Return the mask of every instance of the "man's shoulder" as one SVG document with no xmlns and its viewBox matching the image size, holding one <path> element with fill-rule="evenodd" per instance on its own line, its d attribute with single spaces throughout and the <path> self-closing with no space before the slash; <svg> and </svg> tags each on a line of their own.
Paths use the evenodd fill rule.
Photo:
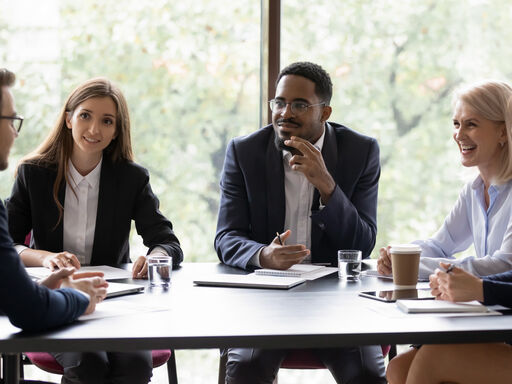
<svg viewBox="0 0 512 384">
<path fill-rule="evenodd" d="M 236 137 L 232 139 L 232 143 L 237 149 L 240 148 L 256 149 L 260 149 L 266 146 L 270 137 L 273 133 L 273 128 L 272 124 L 270 124 L 261 128 L 256 131 L 246 135 Z"/>
<path fill-rule="evenodd" d="M 340 141 L 346 141 L 344 140 L 352 141 L 369 144 L 372 143 L 376 143 L 376 139 L 370 136 L 363 134 L 352 129 L 344 125 L 337 123 L 331 122 L 326 123 L 331 126 L 339 142 Z"/>
</svg>

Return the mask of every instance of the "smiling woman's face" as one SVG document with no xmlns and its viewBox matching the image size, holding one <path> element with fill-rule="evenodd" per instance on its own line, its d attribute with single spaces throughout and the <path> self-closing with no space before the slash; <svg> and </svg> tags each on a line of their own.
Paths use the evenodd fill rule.
<svg viewBox="0 0 512 384">
<path fill-rule="evenodd" d="M 502 143 L 506 143 L 505 123 L 499 122 L 495 122 L 484 118 L 462 101 L 458 101 L 455 106 L 453 117 L 453 137 L 458 146 L 461 156 L 461 162 L 463 166 L 468 167 L 477 166 L 484 180 L 489 180 L 499 172 L 502 147 Z"/>
<path fill-rule="evenodd" d="M 115 137 L 116 133 L 116 121 L 117 109 L 113 100 L 109 97 L 98 97 L 88 99 L 81 103 L 77 107 L 72 113 L 68 113 L 66 120 L 67 127 L 72 130 L 73 142 L 73 157 L 85 158 L 91 160 L 100 159 L 103 151 Z"/>
</svg>

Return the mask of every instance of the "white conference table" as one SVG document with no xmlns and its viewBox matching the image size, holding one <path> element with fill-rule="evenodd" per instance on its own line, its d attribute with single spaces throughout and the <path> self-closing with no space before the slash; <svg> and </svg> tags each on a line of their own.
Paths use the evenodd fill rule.
<svg viewBox="0 0 512 384">
<path fill-rule="evenodd" d="M 171 288 L 165 292 L 159 290 L 107 300 L 104 304 L 119 302 L 159 308 L 155 311 L 150 309 L 93 320 L 81 321 L 49 331 L 34 333 L 21 332 L 9 323 L 6 317 L 0 317 L 0 352 L 14 356 L 20 352 L 39 351 L 135 350 L 146 349 L 195 349 L 237 347 L 282 348 L 303 348 L 382 344 L 478 342 L 494 342 L 512 339 L 512 316 L 444 317 L 432 315 L 405 315 L 398 311 L 393 303 L 384 303 L 357 296 L 358 291 L 392 288 L 392 282 L 371 277 L 364 277 L 357 283 L 340 281 L 336 274 L 302 284 L 288 290 L 210 287 L 193 286 L 192 280 L 198 276 L 215 273 L 232 273 L 243 274 L 247 272 L 217 263 L 184 263 L 178 270 L 173 271 Z"/>
</svg>

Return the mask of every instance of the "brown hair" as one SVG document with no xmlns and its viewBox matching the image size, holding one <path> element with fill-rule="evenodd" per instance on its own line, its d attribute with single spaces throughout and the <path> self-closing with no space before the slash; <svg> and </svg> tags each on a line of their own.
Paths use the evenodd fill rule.
<svg viewBox="0 0 512 384">
<path fill-rule="evenodd" d="M 4 86 L 10 87 L 14 84 L 15 80 L 15 74 L 12 72 L 4 68 L 0 68 L 0 88 Z M 2 92 L 0 92 L 0 110 L 1 112 L 2 104 Z"/>
<path fill-rule="evenodd" d="M 20 164 L 28 163 L 57 168 L 57 175 L 53 187 L 53 197 L 59 211 L 59 219 L 57 225 L 62 218 L 64 209 L 58 198 L 58 192 L 63 179 L 69 183 L 68 176 L 68 164 L 73 148 L 73 140 L 71 132 L 66 125 L 67 113 L 72 114 L 79 105 L 88 99 L 100 97 L 110 97 L 116 105 L 116 130 L 115 137 L 104 151 L 104 155 L 109 156 L 113 163 L 122 160 L 133 161 L 133 155 L 131 143 L 129 114 L 126 101 L 119 88 L 106 78 L 98 77 L 86 81 L 75 88 L 68 97 L 53 129 L 39 147 L 21 160 Z"/>
</svg>

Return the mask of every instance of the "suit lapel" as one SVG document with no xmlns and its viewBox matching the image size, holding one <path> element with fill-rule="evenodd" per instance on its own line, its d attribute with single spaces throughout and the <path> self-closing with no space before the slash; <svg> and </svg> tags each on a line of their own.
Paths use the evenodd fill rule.
<svg viewBox="0 0 512 384">
<path fill-rule="evenodd" d="M 116 177 L 111 160 L 104 156 L 101 169 L 98 202 L 96 222 L 93 247 L 91 259 L 91 265 L 97 265 L 104 264 L 103 256 L 99 251 L 101 248 L 104 252 L 109 249 L 109 240 L 112 236 L 116 197 Z"/>
<path fill-rule="evenodd" d="M 326 121 L 325 128 L 325 134 L 324 143 L 322 149 L 322 156 L 327 169 L 331 176 L 336 180 L 336 173 L 338 158 L 337 148 L 338 148 L 336 135 L 332 126 Z M 312 261 L 322 261 L 318 258 L 322 255 L 318 255 L 316 251 L 320 249 L 319 246 L 321 239 L 322 231 L 315 225 L 312 226 L 311 241 Z M 312 211 L 316 211 L 319 209 L 320 201 L 320 196 L 319 192 L 315 187 L 312 205 Z"/>
<path fill-rule="evenodd" d="M 274 143 L 274 132 L 272 132 L 269 138 L 266 151 L 265 162 L 267 202 L 267 241 L 271 241 L 275 236 L 276 231 L 280 232 L 284 229 L 285 212 L 284 170 L 282 152 L 277 150 Z"/>
</svg>

